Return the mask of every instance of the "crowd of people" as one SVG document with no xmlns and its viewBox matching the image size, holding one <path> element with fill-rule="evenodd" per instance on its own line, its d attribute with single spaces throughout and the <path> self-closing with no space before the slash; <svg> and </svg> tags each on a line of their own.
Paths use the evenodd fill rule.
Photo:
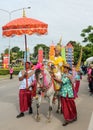
<svg viewBox="0 0 93 130">
<path fill-rule="evenodd" d="M 93 64 L 90 64 L 88 68 L 87 69 L 88 80 L 89 86 L 89 91 L 92 95 L 93 93 Z"/>
<path fill-rule="evenodd" d="M 63 114 L 64 120 L 63 126 L 65 126 L 77 120 L 77 111 L 76 107 L 75 100 L 78 96 L 79 89 L 80 85 L 80 81 L 82 78 L 82 73 L 80 69 L 77 70 L 75 66 L 71 67 L 68 63 L 67 64 L 61 56 L 60 53 L 60 47 L 58 44 L 55 49 L 55 55 L 53 59 L 54 60 L 49 61 L 47 65 L 48 68 L 52 77 L 55 90 L 54 98 L 57 95 L 60 101 L 61 111 L 62 116 Z M 19 92 L 19 100 L 20 112 L 17 116 L 17 118 L 23 117 L 25 111 L 29 110 L 29 114 L 32 114 L 33 112 L 32 105 L 33 91 L 34 89 L 34 94 L 36 90 L 37 85 L 36 87 L 34 83 L 35 79 L 35 75 L 34 74 L 36 69 L 41 68 L 43 67 L 44 70 L 44 66 L 44 65 L 39 64 L 34 67 L 34 69 L 33 70 L 33 65 L 28 62 L 26 62 L 25 65 L 25 70 L 20 71 L 18 76 L 19 78 L 20 83 Z M 90 92 L 93 93 L 93 67 L 90 66 L 87 70 L 88 74 L 88 78 L 89 84 Z M 35 96 L 35 94 L 33 95 Z M 54 70 L 56 71 L 53 71 Z"/>
</svg>

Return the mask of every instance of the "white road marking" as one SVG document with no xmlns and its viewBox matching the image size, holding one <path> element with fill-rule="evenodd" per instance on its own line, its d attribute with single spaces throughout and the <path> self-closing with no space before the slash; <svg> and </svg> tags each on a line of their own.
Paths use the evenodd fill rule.
<svg viewBox="0 0 93 130">
<path fill-rule="evenodd" d="M 92 114 L 89 125 L 88 130 L 93 130 L 93 111 Z"/>
</svg>

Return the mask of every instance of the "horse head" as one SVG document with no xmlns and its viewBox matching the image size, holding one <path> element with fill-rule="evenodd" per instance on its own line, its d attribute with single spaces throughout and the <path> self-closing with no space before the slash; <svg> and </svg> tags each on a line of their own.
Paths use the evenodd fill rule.
<svg viewBox="0 0 93 130">
<path fill-rule="evenodd" d="M 35 74 L 36 79 L 38 86 L 39 87 L 46 88 L 46 90 L 49 86 L 49 84 L 50 84 L 52 79 L 50 73 L 48 72 L 49 71 L 44 68 L 44 70 L 40 69 L 36 69 Z"/>
</svg>

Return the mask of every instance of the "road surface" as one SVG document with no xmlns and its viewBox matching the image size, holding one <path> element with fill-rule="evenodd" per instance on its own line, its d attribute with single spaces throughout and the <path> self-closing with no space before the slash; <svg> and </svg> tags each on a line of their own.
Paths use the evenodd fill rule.
<svg viewBox="0 0 93 130">
<path fill-rule="evenodd" d="M 48 104 L 49 103 L 45 100 L 42 101 L 41 110 L 40 108 L 41 116 L 41 120 L 40 122 L 36 122 L 35 118 L 36 110 L 35 103 L 33 103 L 33 111 L 34 111 L 33 115 L 29 115 L 27 111 L 25 114 L 25 116 L 19 119 L 16 118 L 16 116 L 19 112 L 19 106 L 18 101 L 19 103 L 18 94 L 19 82 L 17 78 L 18 77 L 13 78 L 12 80 L 8 79 L 4 80 L 0 80 L 0 130 L 63 130 L 93 130 L 93 113 L 92 115 L 93 109 L 93 96 L 89 94 L 87 78 L 86 76 L 83 76 L 83 80 L 82 78 L 79 94 L 79 97 L 75 100 L 77 108 L 78 114 L 78 120 L 75 122 L 68 125 L 64 127 L 62 126 L 63 120 L 63 116 L 60 114 L 55 113 L 57 105 L 53 105 L 53 110 L 52 119 L 51 123 L 48 123 L 46 116 L 47 116 Z"/>
</svg>

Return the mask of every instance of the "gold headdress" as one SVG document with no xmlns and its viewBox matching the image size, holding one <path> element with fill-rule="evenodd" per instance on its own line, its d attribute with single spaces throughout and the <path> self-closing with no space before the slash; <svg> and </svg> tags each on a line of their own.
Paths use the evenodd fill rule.
<svg viewBox="0 0 93 130">
<path fill-rule="evenodd" d="M 55 47 L 55 50 L 61 51 L 61 47 L 58 43 Z"/>
<path fill-rule="evenodd" d="M 55 49 L 61 52 L 61 48 L 62 36 L 59 41 L 55 47 Z"/>
</svg>

